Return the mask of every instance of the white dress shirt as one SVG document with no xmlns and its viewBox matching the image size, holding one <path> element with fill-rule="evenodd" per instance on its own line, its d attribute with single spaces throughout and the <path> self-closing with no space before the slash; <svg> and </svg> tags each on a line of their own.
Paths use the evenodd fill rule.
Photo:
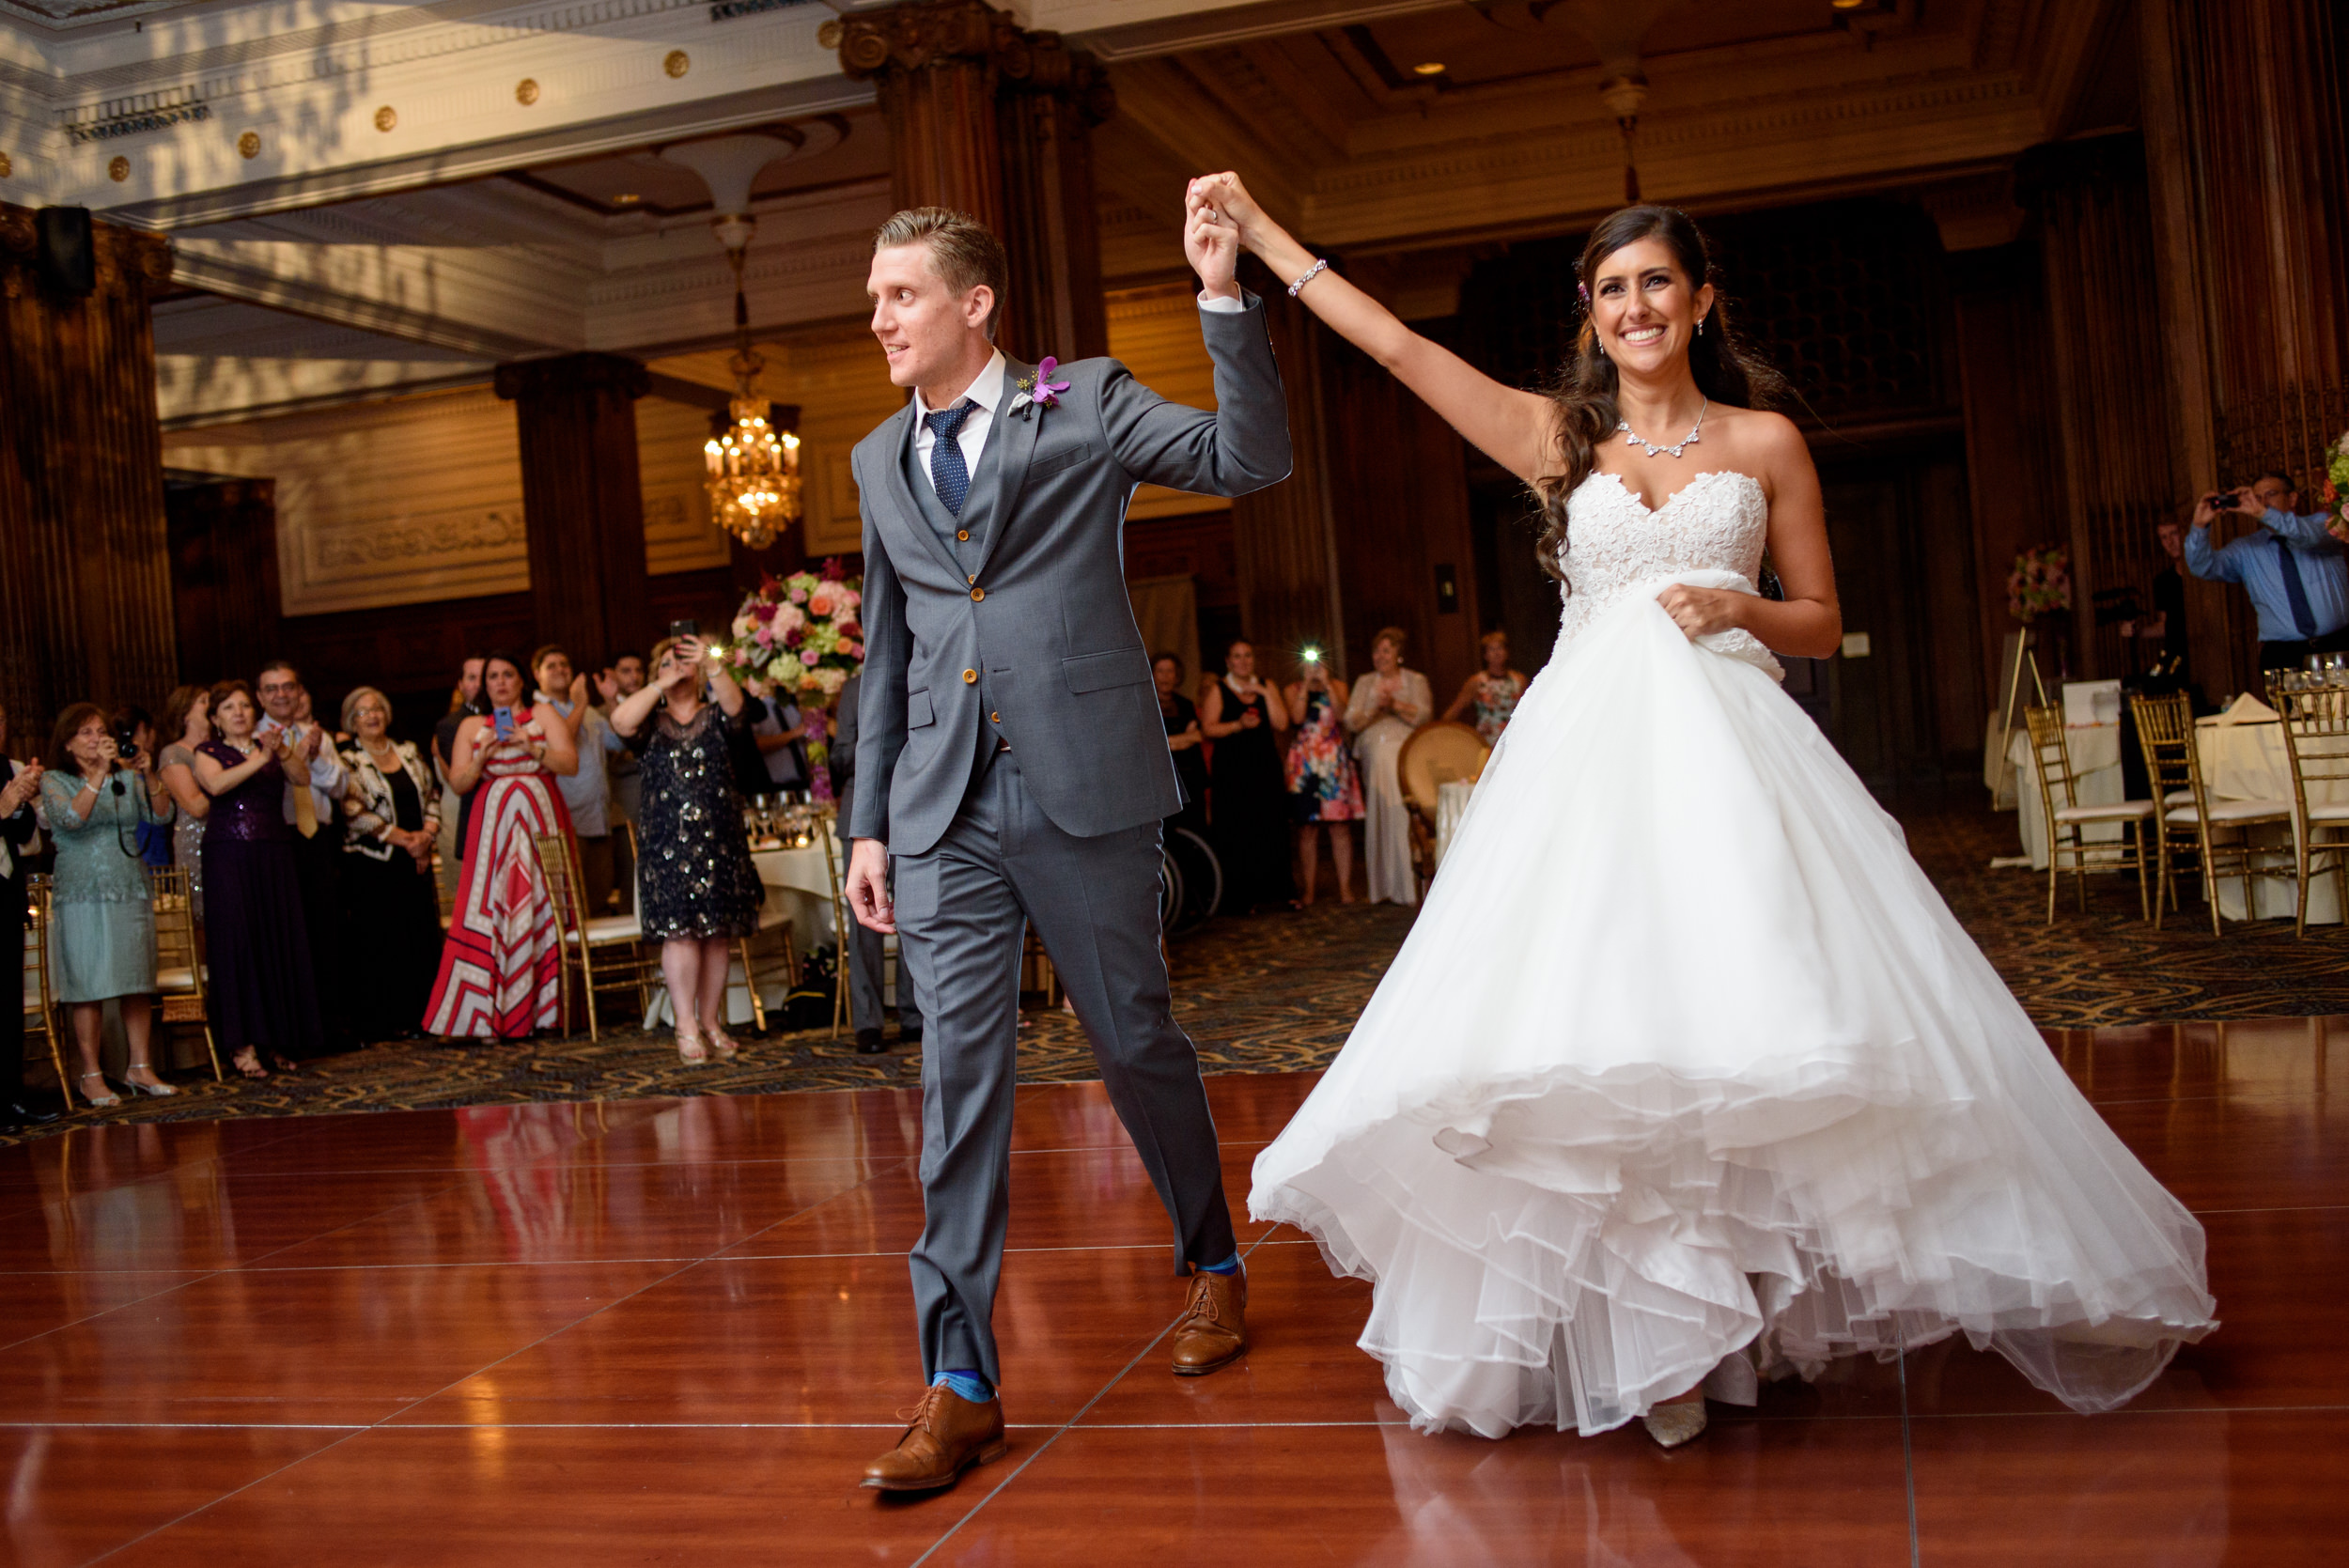
<svg viewBox="0 0 2349 1568">
<path fill-rule="evenodd" d="M 1007 359 L 998 349 L 976 379 L 955 401 L 969 398 L 974 405 L 957 433 L 957 443 L 965 458 L 966 473 L 975 478 L 981 456 L 1004 391 Z M 911 396 L 916 422 L 913 453 L 917 468 L 932 485 L 935 493 L 936 479 L 930 462 L 937 437 L 926 422 L 930 410 L 917 387 Z M 1239 313 L 1246 308 L 1242 297 L 1212 297 L 1202 291 L 1198 300 L 1201 309 L 1221 313 Z"/>
</svg>

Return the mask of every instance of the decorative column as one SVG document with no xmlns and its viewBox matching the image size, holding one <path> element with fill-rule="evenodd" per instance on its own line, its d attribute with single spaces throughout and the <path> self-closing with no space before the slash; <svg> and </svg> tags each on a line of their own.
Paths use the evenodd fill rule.
<svg viewBox="0 0 2349 1568">
<path fill-rule="evenodd" d="M 44 746 L 55 714 L 77 699 L 159 706 L 177 678 L 149 301 L 172 277 L 169 246 L 159 238 L 102 225 L 93 227 L 95 287 L 84 295 L 44 275 L 34 212 L 0 203 L 0 688 L 17 748 Z"/>
<path fill-rule="evenodd" d="M 2139 8 L 2140 86 L 2162 316 L 2170 362 L 2171 424 L 2184 472 L 2180 501 L 2275 467 L 2301 482 L 2305 506 L 2321 478 L 2320 450 L 2349 427 L 2349 19 L 2323 0 L 2148 0 Z M 2248 688 L 2257 680 L 2249 616 L 2238 595 L 2202 594 L 2189 600 L 2191 631 L 2206 691 Z M 2205 658 L 2204 648 L 2230 660 L 2223 671 Z"/>
<path fill-rule="evenodd" d="M 943 206 L 969 213 L 1004 240 L 1012 273 L 997 336 L 1008 352 L 1033 360 L 1048 353 L 1066 360 L 1107 352 L 1107 337 L 1090 149 L 1090 130 L 1114 111 L 1114 95 L 1092 55 L 1068 50 L 1056 33 L 1028 31 L 980 0 L 910 0 L 885 9 L 863 11 L 826 23 L 818 39 L 837 48 L 845 74 L 875 83 L 892 142 L 893 199 L 897 207 Z"/>
<path fill-rule="evenodd" d="M 614 354 L 583 353 L 497 366 L 494 383 L 498 396 L 517 403 L 528 565 L 537 636 L 565 645 L 579 668 L 593 668 L 618 648 L 647 646 L 654 629 L 648 624 L 645 536 L 634 403 L 650 390 L 644 365 Z"/>
</svg>

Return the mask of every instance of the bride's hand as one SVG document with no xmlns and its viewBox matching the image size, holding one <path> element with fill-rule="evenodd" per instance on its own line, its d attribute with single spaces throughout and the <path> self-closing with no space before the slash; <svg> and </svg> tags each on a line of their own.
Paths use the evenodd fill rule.
<svg viewBox="0 0 2349 1568">
<path fill-rule="evenodd" d="M 1184 244 L 1186 257 L 1201 279 L 1203 289 L 1211 297 L 1238 297 L 1236 272 L 1241 246 L 1239 230 L 1229 217 L 1212 203 L 1194 196 L 1187 196 Z"/>
<path fill-rule="evenodd" d="M 1227 171 L 1193 179 L 1189 184 L 1186 199 L 1187 216 L 1204 207 L 1212 209 L 1237 229 L 1240 245 L 1261 255 L 1260 242 L 1273 226 L 1235 173 Z"/>
<path fill-rule="evenodd" d="M 1728 591 L 1676 584 L 1664 589 L 1657 597 L 1657 601 L 1689 640 L 1734 629 L 1740 624 L 1737 617 L 1742 601 L 1750 597 Z"/>
</svg>

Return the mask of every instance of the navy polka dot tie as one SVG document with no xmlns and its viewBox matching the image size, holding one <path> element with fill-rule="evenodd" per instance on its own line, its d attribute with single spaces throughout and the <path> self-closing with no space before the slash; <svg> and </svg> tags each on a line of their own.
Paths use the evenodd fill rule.
<svg viewBox="0 0 2349 1568">
<path fill-rule="evenodd" d="M 930 460 L 930 468 L 937 494 L 951 514 L 958 517 L 966 501 L 970 486 L 969 470 L 957 438 L 975 404 L 967 398 L 947 410 L 926 414 L 926 423 L 935 437 Z"/>
</svg>

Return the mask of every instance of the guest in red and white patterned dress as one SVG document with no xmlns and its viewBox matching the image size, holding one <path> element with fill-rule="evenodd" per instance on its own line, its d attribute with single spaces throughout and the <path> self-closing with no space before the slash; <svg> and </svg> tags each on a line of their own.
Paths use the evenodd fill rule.
<svg viewBox="0 0 2349 1568">
<path fill-rule="evenodd" d="M 571 831 L 554 779 L 571 773 L 579 764 L 569 726 L 523 705 L 526 679 L 518 660 L 495 653 L 484 662 L 484 691 L 490 712 L 465 718 L 453 744 L 449 782 L 460 793 L 473 792 L 455 905 L 425 1023 L 428 1033 L 444 1037 L 519 1039 L 553 1026 L 559 1010 L 561 935 L 552 893 L 537 854 L 534 835 Z"/>
</svg>

